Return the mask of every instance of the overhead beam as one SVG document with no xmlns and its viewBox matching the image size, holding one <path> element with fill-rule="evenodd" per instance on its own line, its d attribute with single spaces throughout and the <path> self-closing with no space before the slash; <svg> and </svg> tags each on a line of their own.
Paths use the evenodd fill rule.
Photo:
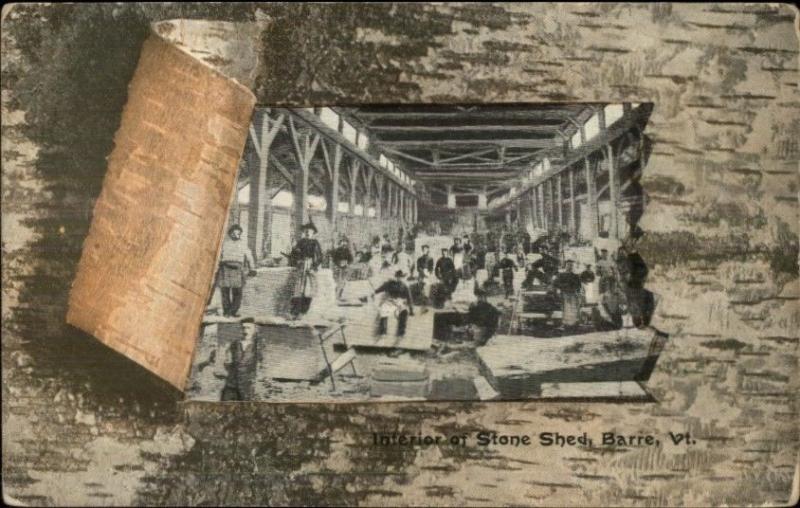
<svg viewBox="0 0 800 508">
<path fill-rule="evenodd" d="M 503 110 L 465 112 L 451 111 L 383 111 L 375 112 L 359 110 L 353 113 L 356 118 L 373 121 L 377 119 L 415 119 L 428 120 L 432 118 L 456 118 L 466 120 L 474 119 L 478 120 L 497 119 L 522 119 L 565 120 L 578 112 L 574 107 L 570 109 L 534 110 L 522 111 L 513 109 Z"/>
<path fill-rule="evenodd" d="M 500 139 L 496 140 L 478 139 L 458 139 L 436 140 L 415 140 L 393 141 L 386 141 L 374 140 L 372 145 L 389 148 L 397 147 L 417 149 L 429 149 L 437 147 L 472 146 L 483 146 L 487 148 L 505 147 L 508 148 L 551 148 L 557 145 L 554 138 L 531 139 L 520 138 L 518 139 Z"/>
<path fill-rule="evenodd" d="M 390 125 L 373 126 L 369 129 L 374 132 L 413 132 L 430 133 L 453 132 L 468 132 L 472 131 L 489 132 L 516 132 L 520 131 L 531 132 L 539 132 L 554 133 L 558 129 L 558 125 L 507 125 L 496 124 L 492 125 L 460 125 L 456 126 L 440 125 Z"/>
</svg>

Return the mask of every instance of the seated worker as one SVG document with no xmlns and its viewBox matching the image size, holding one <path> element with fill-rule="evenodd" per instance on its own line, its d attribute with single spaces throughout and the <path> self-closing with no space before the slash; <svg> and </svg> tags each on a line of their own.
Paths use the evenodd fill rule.
<svg viewBox="0 0 800 508">
<path fill-rule="evenodd" d="M 473 337 L 477 346 L 483 346 L 497 331 L 500 315 L 500 311 L 487 301 L 487 295 L 484 290 L 478 289 L 475 292 L 478 301 L 470 305 L 468 313 L 468 321 L 473 327 Z"/>
<path fill-rule="evenodd" d="M 565 271 L 557 275 L 553 282 L 554 287 L 560 292 L 562 303 L 562 322 L 565 327 L 571 327 L 577 325 L 579 321 L 580 301 L 581 281 L 579 276 L 573 272 L 574 261 L 567 259 Z"/>
<path fill-rule="evenodd" d="M 446 295 L 446 299 L 448 299 L 457 286 L 458 280 L 458 274 L 453 261 L 449 256 L 449 250 L 445 248 L 442 251 L 442 256 L 437 261 L 435 267 L 435 274 L 441 283 L 444 289 Z"/>
<path fill-rule="evenodd" d="M 408 316 L 414 314 L 410 291 L 404 280 L 407 274 L 400 270 L 395 271 L 395 278 L 386 282 L 375 290 L 375 294 L 384 293 L 386 296 L 379 309 L 379 322 L 378 335 L 385 335 L 387 332 L 389 316 L 393 314 L 397 316 L 398 320 L 398 325 L 396 336 L 402 337 L 405 333 Z"/>
<path fill-rule="evenodd" d="M 348 241 L 345 237 L 340 240 L 339 246 L 333 252 L 331 257 L 333 264 L 333 274 L 336 285 L 336 298 L 340 299 L 346 283 L 347 267 L 353 263 L 353 256 L 348 245 Z"/>
<path fill-rule="evenodd" d="M 533 289 L 534 286 L 546 285 L 549 281 L 549 279 L 539 266 L 532 263 L 526 267 L 526 277 L 522 284 L 522 287 L 527 290 Z"/>
<path fill-rule="evenodd" d="M 433 258 L 429 254 L 429 245 L 424 245 L 421 247 L 422 255 L 416 259 L 416 271 L 418 280 L 422 282 L 433 274 L 434 266 Z"/>
<path fill-rule="evenodd" d="M 495 270 L 497 270 L 501 273 L 505 292 L 505 298 L 509 298 L 514 292 L 513 284 L 514 272 L 516 270 L 517 266 L 514 260 L 514 256 L 510 250 L 505 252 L 505 256 L 497 264 Z"/>
</svg>

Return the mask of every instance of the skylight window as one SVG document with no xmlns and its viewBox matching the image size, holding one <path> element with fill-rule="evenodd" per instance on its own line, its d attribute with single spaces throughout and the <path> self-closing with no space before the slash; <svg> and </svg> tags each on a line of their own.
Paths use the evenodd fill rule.
<svg viewBox="0 0 800 508">
<path fill-rule="evenodd" d="M 580 147 L 582 143 L 581 138 L 580 131 L 576 131 L 574 135 L 572 136 L 571 140 L 571 144 L 572 148 L 576 148 Z"/>
<path fill-rule="evenodd" d="M 369 145 L 369 141 L 368 137 L 365 132 L 360 131 L 358 132 L 357 141 L 357 146 L 362 149 L 365 150 L 367 149 Z"/>
<path fill-rule="evenodd" d="M 585 136 L 587 141 L 592 139 L 599 134 L 600 130 L 599 116 L 596 112 L 586 123 L 584 127 Z"/>
<path fill-rule="evenodd" d="M 336 112 L 329 108 L 323 107 L 320 111 L 320 118 L 323 123 L 327 126 L 334 130 L 338 131 L 340 118 Z"/>
<path fill-rule="evenodd" d="M 605 119 L 606 127 L 608 127 L 623 117 L 624 110 L 622 104 L 607 104 L 604 109 L 605 115 Z"/>
<path fill-rule="evenodd" d="M 342 135 L 349 141 L 355 145 L 357 141 L 357 132 L 355 128 L 349 123 L 345 119 L 342 122 Z"/>
</svg>

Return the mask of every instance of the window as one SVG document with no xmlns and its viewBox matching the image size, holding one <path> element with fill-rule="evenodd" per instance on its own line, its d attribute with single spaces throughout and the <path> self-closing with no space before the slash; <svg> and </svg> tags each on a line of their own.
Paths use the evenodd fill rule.
<svg viewBox="0 0 800 508">
<path fill-rule="evenodd" d="M 574 134 L 571 139 L 571 144 L 572 148 L 576 148 L 580 147 L 582 143 L 581 139 L 580 130 L 579 130 L 574 133 Z"/>
<path fill-rule="evenodd" d="M 357 141 L 357 132 L 355 128 L 349 123 L 345 119 L 342 122 L 342 135 L 349 141 L 355 145 Z"/>
<path fill-rule="evenodd" d="M 327 126 L 334 130 L 339 131 L 339 116 L 336 112 L 329 108 L 323 107 L 320 111 L 320 118 L 323 123 Z"/>
<path fill-rule="evenodd" d="M 585 136 L 587 141 L 592 139 L 599 134 L 600 130 L 599 116 L 596 112 L 586 123 L 584 127 Z"/>
<path fill-rule="evenodd" d="M 545 158 L 543 161 L 543 171 L 546 172 L 550 170 L 551 168 L 551 166 L 549 158 Z"/>
<path fill-rule="evenodd" d="M 536 165 L 533 172 L 535 177 L 536 176 L 541 176 L 543 172 L 543 164 L 544 163 L 540 162 L 536 164 Z"/>
<path fill-rule="evenodd" d="M 349 212 L 349 203 L 345 202 L 339 202 L 337 208 L 338 212 L 342 213 L 346 213 Z"/>
<path fill-rule="evenodd" d="M 388 159 L 382 154 L 380 154 L 379 159 L 379 163 L 382 167 L 387 168 L 388 164 Z"/>
<path fill-rule="evenodd" d="M 353 214 L 359 216 L 363 216 L 363 206 L 359 204 L 358 204 L 354 207 Z"/>
<path fill-rule="evenodd" d="M 604 109 L 605 115 L 605 119 L 606 127 L 608 127 L 623 117 L 624 110 L 622 104 L 607 104 Z"/>
<path fill-rule="evenodd" d="M 369 207 L 367 210 L 367 216 L 370 217 L 375 217 L 376 215 L 376 209 L 373 207 Z"/>
</svg>

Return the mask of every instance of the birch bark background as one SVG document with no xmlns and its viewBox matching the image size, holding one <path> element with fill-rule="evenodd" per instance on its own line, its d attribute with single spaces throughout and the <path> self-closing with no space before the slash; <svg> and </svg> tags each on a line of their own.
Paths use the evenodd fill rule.
<svg viewBox="0 0 800 508">
<path fill-rule="evenodd" d="M 797 425 L 799 297 L 798 280 L 798 165 L 800 130 L 797 11 L 786 5 L 691 4 L 309 5 L 268 4 L 196 5 L 18 5 L 4 11 L 2 40 L 3 384 L 3 494 L 26 504 L 241 503 L 279 504 L 696 505 L 786 503 L 800 450 Z M 511 403 L 353 405 L 180 404 L 182 394 L 65 322 L 67 298 L 132 76 L 150 22 L 170 18 L 199 18 L 239 21 L 272 20 L 263 33 L 263 70 L 254 87 L 259 103 L 304 106 L 326 103 L 395 102 L 651 101 L 656 104 L 646 132 L 655 142 L 642 182 L 650 200 L 640 226 L 646 231 L 640 250 L 652 272 L 647 285 L 661 297 L 656 326 L 672 335 L 648 384 L 659 403 L 644 405 Z M 690 431 L 699 443 L 692 448 L 373 448 L 371 431 L 468 433 L 484 428 L 506 433 Z"/>
</svg>

